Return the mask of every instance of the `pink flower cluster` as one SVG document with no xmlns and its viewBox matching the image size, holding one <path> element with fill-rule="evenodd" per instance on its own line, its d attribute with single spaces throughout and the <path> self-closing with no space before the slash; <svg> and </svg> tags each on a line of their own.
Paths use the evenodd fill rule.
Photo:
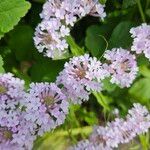
<svg viewBox="0 0 150 150">
<path fill-rule="evenodd" d="M 49 0 L 44 4 L 42 13 L 40 15 L 42 19 L 42 22 L 37 26 L 34 39 L 35 45 L 40 53 L 44 53 L 45 56 L 55 59 L 57 58 L 61 58 L 67 53 L 68 45 L 66 41 L 65 37 L 69 35 L 71 27 L 75 24 L 78 18 L 81 18 L 87 15 L 98 16 L 102 18 L 102 19 L 107 15 L 104 11 L 104 5 L 102 5 L 97 1 L 99 0 Z"/>
<path fill-rule="evenodd" d="M 134 104 L 134 107 L 128 111 L 128 114 L 125 119 L 117 118 L 114 121 L 107 123 L 106 127 L 98 126 L 94 127 L 94 129 L 88 140 L 84 140 L 78 143 L 78 144 L 71 148 L 71 150 L 100 150 L 98 149 L 105 150 L 111 150 L 118 147 L 119 145 L 120 144 L 127 143 L 138 135 L 147 132 L 150 127 L 150 114 L 146 108 L 147 107 L 141 106 L 141 105 L 137 103 L 138 104 Z"/>
</svg>

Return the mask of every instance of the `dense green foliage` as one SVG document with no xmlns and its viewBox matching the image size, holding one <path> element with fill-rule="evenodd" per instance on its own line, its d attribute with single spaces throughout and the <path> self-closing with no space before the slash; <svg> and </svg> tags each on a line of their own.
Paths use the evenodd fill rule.
<svg viewBox="0 0 150 150">
<path fill-rule="evenodd" d="M 69 44 L 72 55 L 66 56 L 66 58 L 62 60 L 52 60 L 38 53 L 33 43 L 34 29 L 40 21 L 39 13 L 42 11 L 42 6 L 45 0 L 29 0 L 28 2 L 24 0 L 0 0 L 0 55 L 1 53 L 0 62 L 0 72 L 12 72 L 18 77 L 26 81 L 26 87 L 31 82 L 41 82 L 43 81 L 54 82 L 58 74 L 63 68 L 63 66 L 70 56 L 76 55 L 76 51 L 80 51 L 82 53 L 86 52 L 101 59 L 103 54 L 106 49 L 110 49 L 114 47 L 122 47 L 128 49 L 130 49 L 132 42 L 131 36 L 129 32 L 130 28 L 139 25 L 144 22 L 150 23 L 150 0 L 98 0 L 101 2 L 106 4 L 106 8 L 107 16 L 103 22 L 96 18 L 88 16 L 77 22 L 71 32 L 72 38 L 68 38 L 67 40 Z M 139 102 L 145 105 L 150 109 L 150 64 L 148 60 L 142 56 L 137 58 L 140 68 L 138 76 L 131 87 L 123 89 L 111 84 L 106 79 L 104 82 L 104 92 L 92 95 L 91 95 L 90 100 L 80 106 L 71 106 L 69 115 L 67 117 L 65 124 L 55 131 L 51 133 L 48 133 L 43 137 L 36 140 L 34 150 L 64 150 L 68 145 L 73 144 L 78 140 L 86 137 L 91 131 L 92 125 L 99 124 L 103 124 L 115 117 L 112 113 L 114 108 L 118 108 L 122 116 L 124 116 L 129 108 L 130 108 L 133 102 Z M 139 149 L 138 144 L 142 145 L 144 150 L 150 149 L 150 145 L 149 134 L 138 137 L 141 142 L 135 145 L 134 142 L 129 145 L 135 149 Z M 125 147 L 124 149 L 129 149 Z"/>
</svg>

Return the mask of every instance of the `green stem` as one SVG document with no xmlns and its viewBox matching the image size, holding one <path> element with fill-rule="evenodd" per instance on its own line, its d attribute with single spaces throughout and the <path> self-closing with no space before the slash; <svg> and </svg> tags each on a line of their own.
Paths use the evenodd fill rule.
<svg viewBox="0 0 150 150">
<path fill-rule="evenodd" d="M 147 141 L 148 143 L 147 135 L 141 135 L 139 136 L 140 140 L 140 141 L 142 145 L 143 150 L 148 150 L 148 145 Z"/>
<path fill-rule="evenodd" d="M 147 9 L 148 9 L 150 2 L 150 0 L 147 0 L 146 3 L 145 11 Z"/>
<path fill-rule="evenodd" d="M 93 92 L 92 91 L 93 94 L 96 98 L 99 104 L 103 107 L 105 111 L 109 111 L 110 109 L 108 103 L 107 105 L 107 101 L 106 103 L 104 99 L 103 100 L 103 95 L 101 93 Z"/>
<path fill-rule="evenodd" d="M 137 0 L 137 2 L 139 10 L 141 17 L 142 21 L 145 22 L 146 22 L 145 16 L 143 10 L 141 3 L 141 1 L 139 0 Z"/>
</svg>

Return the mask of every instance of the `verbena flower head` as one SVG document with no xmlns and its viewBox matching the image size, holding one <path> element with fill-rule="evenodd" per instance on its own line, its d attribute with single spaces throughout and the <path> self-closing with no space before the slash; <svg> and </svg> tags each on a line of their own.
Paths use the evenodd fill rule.
<svg viewBox="0 0 150 150">
<path fill-rule="evenodd" d="M 128 114 L 125 119 L 117 118 L 114 121 L 107 123 L 106 127 L 98 126 L 94 127 L 94 129 L 88 140 L 84 142 L 85 141 L 80 142 L 74 147 L 78 150 L 78 147 L 88 147 L 90 144 L 95 147 L 100 145 L 107 149 L 112 149 L 116 148 L 121 144 L 127 143 L 138 135 L 147 132 L 150 127 L 150 114 L 146 108 L 146 107 L 143 106 L 139 104 L 134 104 L 134 107 L 128 111 Z"/>
<path fill-rule="evenodd" d="M 55 58 L 64 57 L 62 56 L 66 54 L 66 48 L 68 48 L 68 44 L 67 44 L 65 39 L 62 39 L 66 36 L 69 35 L 69 28 L 65 27 L 66 26 L 61 26 L 60 20 L 58 19 L 51 19 L 51 21 L 44 21 L 39 24 L 36 29 L 34 40 L 35 44 L 37 48 L 40 53 L 44 53 L 44 55 L 48 57 Z"/>
<path fill-rule="evenodd" d="M 101 80 L 105 78 L 108 74 L 107 71 L 104 70 L 100 61 L 99 61 L 94 57 L 95 58 L 91 58 L 88 54 L 84 54 L 86 55 L 71 58 L 70 61 L 65 64 L 64 69 L 57 78 L 57 84 L 59 84 L 63 85 L 64 89 L 65 92 L 69 99 L 71 99 L 73 103 L 80 103 L 85 100 L 88 100 L 90 92 L 93 91 L 101 91 L 102 85 Z"/>
<path fill-rule="evenodd" d="M 105 147 L 101 144 L 98 145 L 97 143 L 97 145 L 94 143 L 88 140 L 85 140 L 78 142 L 78 144 L 68 150 L 113 150 L 111 148 Z"/>
<path fill-rule="evenodd" d="M 115 83 L 121 87 L 130 87 L 133 81 L 136 77 L 138 69 L 136 59 L 137 58 L 128 51 L 124 49 L 120 48 L 115 48 L 111 50 L 108 50 L 105 52 L 104 57 L 108 62 L 108 66 L 106 66 L 111 75 L 111 83 Z"/>
<path fill-rule="evenodd" d="M 68 112 L 68 103 L 66 99 L 66 97 L 58 87 L 53 83 L 49 84 L 50 83 L 32 83 L 30 86 L 30 95 L 29 93 L 26 103 L 27 101 L 26 118 L 27 120 L 33 122 L 38 134 L 41 135 L 45 132 L 48 131 L 49 131 L 55 128 L 59 125 L 63 123 L 66 117 L 66 115 Z"/>
<path fill-rule="evenodd" d="M 29 130 L 28 126 L 24 126 L 26 121 L 24 119 L 23 114 L 24 112 L 22 111 L 23 107 L 22 102 L 24 99 L 26 94 L 24 91 L 24 81 L 21 80 L 17 78 L 13 77 L 13 75 L 9 73 L 5 74 L 0 74 L 0 102 L 1 100 L 0 111 L 0 149 L 5 150 L 10 149 L 14 150 L 29 149 L 32 147 L 34 139 L 30 133 Z"/>
<path fill-rule="evenodd" d="M 133 46 L 132 44 L 131 50 L 136 52 L 138 54 L 144 53 L 145 54 L 145 58 L 146 56 L 150 61 L 150 25 L 148 25 L 144 23 L 145 24 L 143 24 L 140 26 L 133 28 L 131 28 L 130 32 L 132 35 L 133 40 L 134 38 L 133 42 Z"/>
<path fill-rule="evenodd" d="M 103 19 L 106 15 L 104 11 L 104 6 L 99 3 L 98 0 L 49 0 L 44 4 L 42 13 L 40 15 L 43 20 L 42 21 L 37 27 L 36 30 L 34 40 L 35 45 L 40 53 L 44 53 L 44 55 L 54 59 L 59 58 L 63 58 L 67 53 L 68 46 L 67 42 L 65 38 L 69 35 L 70 31 L 70 27 L 74 25 L 78 18 L 81 18 L 88 14 L 90 15 L 97 16 L 101 17 Z"/>
</svg>

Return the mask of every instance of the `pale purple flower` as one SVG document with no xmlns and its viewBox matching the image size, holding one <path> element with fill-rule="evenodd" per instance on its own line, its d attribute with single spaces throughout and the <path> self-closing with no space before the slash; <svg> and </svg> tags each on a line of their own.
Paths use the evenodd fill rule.
<svg viewBox="0 0 150 150">
<path fill-rule="evenodd" d="M 50 20 L 52 21 L 46 21 L 42 22 L 37 26 L 35 34 L 34 41 L 35 45 L 40 53 L 44 53 L 44 55 L 53 58 L 57 58 L 62 57 L 66 52 L 67 47 L 68 49 L 68 44 L 67 44 L 65 39 L 62 39 L 63 37 L 68 36 L 70 31 L 69 28 L 68 28 L 64 26 L 61 27 L 60 20 L 54 19 Z"/>
<path fill-rule="evenodd" d="M 24 118 L 24 113 L 23 109 L 24 107 L 23 102 L 25 98 L 26 94 L 24 91 L 24 81 L 14 77 L 11 73 L 6 73 L 8 74 L 0 74 L 0 99 L 1 103 L 0 108 L 0 149 L 2 150 L 13 149 L 11 150 L 31 149 L 33 145 L 33 142 L 35 138 L 32 135 L 29 129 L 29 126 L 24 126 L 26 121 Z M 23 139 L 24 140 L 19 140 L 19 139 Z"/>
<path fill-rule="evenodd" d="M 95 57 L 93 58 L 88 55 L 88 54 L 84 54 L 86 55 L 71 58 L 69 62 L 65 63 L 64 69 L 57 78 L 57 84 L 63 85 L 64 92 L 65 92 L 69 99 L 71 99 L 73 103 L 81 103 L 81 102 L 89 99 L 89 95 L 91 92 L 92 91 L 97 91 L 97 92 L 102 90 L 102 85 L 101 80 L 102 80 L 107 76 L 109 75 L 107 71 L 104 70 L 102 65 L 100 61 L 98 61 Z"/>
<path fill-rule="evenodd" d="M 85 150 L 83 149 L 92 150 L 97 150 L 96 148 L 100 145 L 102 148 L 101 149 L 111 150 L 118 147 L 120 143 L 121 144 L 124 144 L 129 142 L 138 135 L 148 132 L 148 130 L 150 127 L 150 114 L 146 108 L 146 107 L 139 104 L 134 104 L 133 103 L 134 107 L 128 111 L 128 114 L 125 119 L 117 118 L 114 121 L 107 123 L 106 127 L 99 126 L 95 126 L 92 133 L 89 138 L 90 139 L 79 142 L 75 147 L 74 145 L 73 150 Z M 91 148 L 94 147 L 95 149 L 87 149 L 91 147 Z"/>
<path fill-rule="evenodd" d="M 106 15 L 104 11 L 104 5 L 101 5 L 97 0 L 49 0 L 44 4 L 42 13 L 40 15 L 42 19 L 42 21 L 37 27 L 35 33 L 34 42 L 36 47 L 40 53 L 44 53 L 44 55 L 54 59 L 59 59 L 64 57 L 68 52 L 68 46 L 69 46 L 66 40 L 66 37 L 69 36 L 71 28 L 76 23 L 77 19 L 81 19 L 83 17 L 87 15 L 99 16 L 103 19 Z"/>
<path fill-rule="evenodd" d="M 148 25 L 145 23 L 141 24 L 143 25 L 137 27 L 131 28 L 130 32 L 132 35 L 133 40 L 134 38 L 133 43 L 131 49 L 133 51 L 134 51 L 138 54 L 144 53 L 145 54 L 145 58 L 146 56 L 150 61 L 150 25 Z"/>
<path fill-rule="evenodd" d="M 92 142 L 88 140 L 85 140 L 78 142 L 78 144 L 73 147 L 69 148 L 69 150 L 113 150 L 111 148 L 105 147 L 101 144 L 99 144 L 99 145 Z"/>
<path fill-rule="evenodd" d="M 26 99 L 27 106 L 26 110 L 26 114 L 25 118 L 29 121 L 33 122 L 38 135 L 42 135 L 43 133 L 51 130 L 64 123 L 66 116 L 66 115 L 68 112 L 68 107 L 69 105 L 66 99 L 66 96 L 62 93 L 61 89 L 57 87 L 54 83 L 48 84 L 50 83 L 32 83 L 30 86 L 30 92 Z"/>
<path fill-rule="evenodd" d="M 121 87 L 130 87 L 133 81 L 136 77 L 138 69 L 135 55 L 133 55 L 128 51 L 124 49 L 120 48 L 115 48 L 111 50 L 107 50 L 104 55 L 104 59 L 105 57 L 108 62 L 108 65 L 105 65 L 105 66 L 110 73 L 111 75 L 111 83 L 115 83 Z"/>
</svg>

